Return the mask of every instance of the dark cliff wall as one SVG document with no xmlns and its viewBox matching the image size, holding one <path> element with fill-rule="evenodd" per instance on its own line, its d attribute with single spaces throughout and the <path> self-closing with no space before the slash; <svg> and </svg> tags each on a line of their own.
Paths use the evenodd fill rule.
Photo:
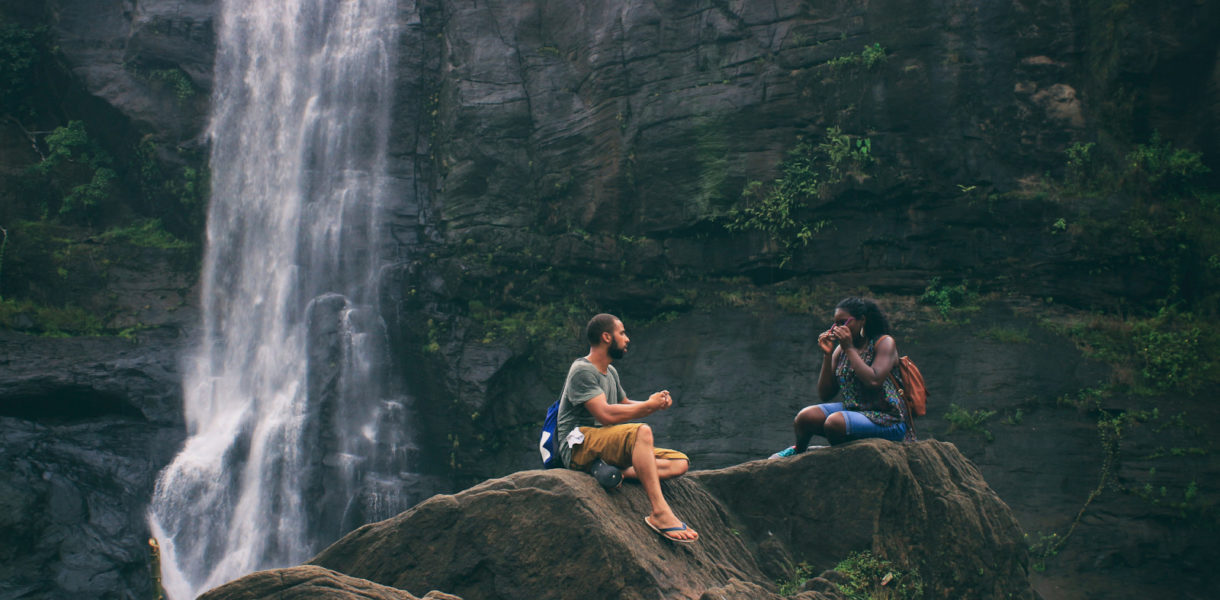
<svg viewBox="0 0 1220 600">
<path fill-rule="evenodd" d="M 4 52 L 0 64 L 5 76 L 0 123 L 0 329 L 0 498 L 6 516 L 0 520 L 0 596 L 15 598 L 151 598 L 153 587 L 145 512 L 158 471 L 176 454 L 184 438 L 178 360 L 185 338 L 196 324 L 194 281 L 201 229 L 199 193 L 183 190 L 185 169 L 202 172 L 200 139 L 206 114 L 212 55 L 210 2 L 34 2 L 0 4 Z M 76 185 L 88 186 L 99 171 L 113 174 L 87 210 L 60 213 L 62 198 Z M 74 155 L 51 167 L 49 139 L 56 131 L 85 134 L 68 142 Z"/>
<path fill-rule="evenodd" d="M 489 414 L 526 401 L 503 397 L 542 378 L 553 391 L 551 370 L 504 368 L 538 351 L 555 356 L 580 351 L 575 329 L 590 313 L 607 309 L 637 320 L 682 313 L 709 296 L 788 284 L 793 290 L 867 287 L 873 292 L 919 293 L 937 274 L 1080 307 L 1153 304 L 1171 284 L 1171 271 L 1128 243 L 1087 244 L 1083 235 L 1055 235 L 1082 214 L 1117 214 L 1120 208 L 1068 202 L 1046 188 L 1063 171 L 1064 151 L 1073 142 L 1139 137 L 1165 119 L 1165 95 L 1195 95 L 1174 77 L 1147 83 L 1122 107 L 1112 107 L 1110 93 L 1184 58 L 1215 52 L 1199 25 L 1168 43 L 1166 30 L 1184 16 L 1173 10 L 1132 33 L 1141 15 L 1103 11 L 1092 3 L 816 3 L 612 5 L 421 3 L 405 42 L 413 71 L 404 68 L 401 172 L 426 176 L 412 191 L 417 222 L 401 252 L 407 259 L 387 282 L 385 302 L 407 364 L 426 364 L 407 375 L 423 396 L 452 399 L 456 412 L 477 421 L 462 437 L 517 425 L 487 422 Z M 871 163 L 813 170 L 817 192 L 791 203 L 793 225 L 729 231 L 760 199 L 742 196 L 749 183 L 795 178 L 782 169 L 789 152 L 804 142 L 825 143 L 833 126 L 849 145 L 869 140 Z M 1216 128 L 1205 107 L 1215 99 L 1189 102 L 1200 128 L 1179 128 L 1178 144 L 1200 148 Z M 1158 61 L 1128 52 L 1125 40 L 1133 35 L 1158 49 Z M 1199 8 L 1195 23 L 1215 22 L 1214 10 Z M 432 427 L 440 447 L 451 428 Z M 801 223 L 812 227 L 810 241 L 801 242 Z M 1108 120 L 1121 108 L 1126 121 Z"/>
<path fill-rule="evenodd" d="M 809 342 L 840 296 L 863 292 L 881 296 L 896 316 L 902 347 L 929 370 L 939 400 L 921 433 L 960 440 L 1014 507 L 1041 550 L 1059 554 L 1041 589 L 1049 596 L 1085 594 L 1073 578 L 1088 572 L 1089 587 L 1109 578 L 1127 593 L 1140 596 L 1169 583 L 1157 573 L 1173 570 L 1187 590 L 1203 585 L 1195 554 L 1207 547 L 1206 535 L 1189 532 L 1192 519 L 1215 525 L 1208 499 L 1175 517 L 1167 505 L 1216 494 L 1205 475 L 1217 469 L 1207 457 L 1150 464 L 1147 458 L 1210 443 L 1160 422 L 1131 423 L 1122 442 L 1109 443 L 1099 423 L 1159 406 L 1211 423 L 1208 410 L 1164 392 L 1152 402 L 1133 393 L 1087 403 L 1076 396 L 1115 378 L 1105 365 L 1085 359 L 1067 331 L 1094 310 L 1142 313 L 1162 302 L 1194 302 L 1211 294 L 1215 273 L 1197 262 L 1217 248 L 1183 258 L 1165 251 L 1171 235 L 1135 237 L 1130 222 L 1166 209 L 1117 194 L 1065 193 L 1067 149 L 1093 142 L 1095 155 L 1117 161 L 1156 132 L 1215 167 L 1216 77 L 1215 8 L 1199 4 L 1160 9 L 1105 2 L 949 3 L 826 2 L 574 5 L 544 3 L 420 3 L 410 38 L 419 69 L 414 112 L 403 156 L 431 185 L 416 188 L 419 220 L 406 260 L 386 286 L 385 303 L 408 382 L 421 398 L 434 464 L 468 482 L 532 465 L 532 439 L 543 409 L 558 394 L 567 362 L 584 352 L 578 330 L 590 314 L 605 310 L 626 317 L 636 348 L 621 366 L 631 395 L 667 388 L 680 393 L 678 409 L 652 419 L 665 443 L 691 451 L 699 467 L 722 466 L 786 446 L 788 419 L 811 399 L 816 361 Z M 791 204 L 794 224 L 732 230 L 743 212 L 765 204 L 749 185 L 804 178 L 818 189 Z M 912 302 L 935 276 L 956 283 L 965 278 L 990 300 L 983 311 L 945 317 Z M 792 150 L 830 142 L 832 127 L 854 148 L 867 139 L 872 161 L 853 163 L 817 153 L 808 172 L 791 171 Z M 992 410 L 992 424 L 971 430 L 961 416 L 985 417 Z M 1135 520 L 1155 522 L 1148 530 L 1112 533 Z M 814 231 L 807 245 L 800 241 L 802 223 Z"/>
<path fill-rule="evenodd" d="M 1046 597 L 1079 595 L 1082 586 L 1140 594 L 1159 585 L 1199 586 L 1208 554 L 1204 528 L 1189 528 L 1200 502 L 1214 504 L 1216 469 L 1209 444 L 1152 420 L 1119 444 L 1128 459 L 1114 464 L 1099 422 L 1157 407 L 1202 423 L 1216 422 L 1184 393 L 1110 398 L 1100 405 L 1059 401 L 1114 377 L 1104 365 L 1084 359 L 1063 328 L 1088 319 L 1082 308 L 1139 314 L 1173 294 L 1196 299 L 1217 285 L 1214 270 L 1183 278 L 1157 244 L 1126 240 L 1126 225 L 1128 197 L 1065 194 L 1065 149 L 1095 141 L 1097 156 L 1118 160 L 1157 133 L 1217 168 L 1220 119 L 1219 11 L 1209 2 L 1153 6 L 1095 0 L 1020 2 L 492 2 L 400 1 L 400 60 L 390 174 L 397 186 L 383 254 L 391 262 L 380 290 L 403 382 L 415 395 L 431 471 L 459 486 L 534 465 L 532 436 L 572 357 L 583 353 L 578 329 L 591 313 L 608 310 L 627 318 L 636 345 L 622 369 L 632 396 L 666 386 L 680 405 L 654 422 L 664 442 L 691 451 L 699 468 L 729 465 L 785 446 L 790 415 L 811 399 L 811 338 L 841 295 L 879 294 L 894 314 L 902 347 L 923 365 L 938 395 L 922 434 L 957 441 L 1009 503 L 1034 540 L 1082 522 L 1046 573 Z M 200 165 L 211 73 L 214 1 L 95 2 L 56 0 L 4 8 L 10 22 L 45 27 L 59 53 L 34 93 L 47 108 L 0 124 L 2 219 L 38 219 L 13 182 L 38 158 L 39 133 L 81 119 L 119 165 L 121 188 L 111 199 L 116 217 L 157 216 L 182 237 L 201 239 L 201 227 L 174 186 L 151 187 L 137 175 L 147 163 L 167 174 Z M 115 385 L 106 370 L 87 370 L 65 386 L 157 423 L 138 436 L 153 447 L 121 494 L 125 522 L 136 529 L 155 473 L 171 456 L 178 397 L 171 373 L 194 320 L 188 306 L 191 272 L 173 252 L 126 258 L 123 267 L 95 273 L 98 222 L 73 232 L 75 255 L 27 231 L 14 233 L 0 276 L 2 297 L 75 303 L 107 317 L 106 333 L 150 325 L 138 352 L 157 359 L 133 368 L 159 384 L 156 392 Z M 70 426 L 31 418 L 19 405 L 51 399 L 61 389 L 20 387 L 37 360 L 0 364 L 9 394 L 0 396 L 6 427 L 67 441 L 76 435 Z M 934 277 L 969 284 L 988 299 L 982 311 L 943 313 L 914 302 Z M 44 540 L 12 551 L 29 556 L 28 572 L 80 573 Z M 779 179 L 806 187 L 786 197 L 792 220 L 766 212 L 765 227 L 741 226 L 745 215 L 760 214 Z M 116 545 L 107 564 L 133 582 L 145 556 L 138 535 Z M 949 418 L 954 402 L 966 413 L 997 409 L 988 429 L 965 429 Z M 60 346 L 50 352 L 104 365 L 113 348 Z M 124 449 L 131 431 L 120 427 L 88 444 Z M 88 521 L 72 509 L 66 527 L 88 537 Z M 1106 490 L 1084 521 L 1076 517 L 1095 489 Z M 26 433 L 5 433 L 13 448 L 49 448 L 25 443 Z M 13 328 L 38 332 L 36 317 L 18 317 Z M 137 160 L 145 141 L 152 142 L 153 164 Z M 13 486 L 48 489 L 14 476 Z M 37 468 L 21 468 L 30 482 L 42 476 Z M 50 449 L 29 455 L 53 463 Z M 104 590 L 144 584 L 106 583 Z"/>
</svg>

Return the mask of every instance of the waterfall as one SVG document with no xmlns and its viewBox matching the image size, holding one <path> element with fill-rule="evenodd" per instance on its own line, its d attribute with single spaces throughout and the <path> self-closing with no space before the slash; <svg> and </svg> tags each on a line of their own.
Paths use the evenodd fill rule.
<svg viewBox="0 0 1220 600">
<path fill-rule="evenodd" d="M 185 599 L 255 570 L 301 563 L 350 528 L 406 509 L 411 446 L 406 431 L 404 398 L 392 396 L 387 375 L 387 334 L 376 307 L 381 210 L 387 185 L 386 161 L 397 31 L 395 0 L 223 0 L 217 34 L 216 76 L 210 125 L 212 186 L 202 287 L 202 326 L 199 345 L 184 366 L 184 402 L 188 438 L 181 452 L 159 477 L 148 518 L 163 549 L 163 581 L 171 598 Z"/>
</svg>

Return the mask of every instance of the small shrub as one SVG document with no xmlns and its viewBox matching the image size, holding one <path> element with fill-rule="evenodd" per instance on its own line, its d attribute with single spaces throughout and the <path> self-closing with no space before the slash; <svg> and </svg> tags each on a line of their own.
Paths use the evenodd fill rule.
<svg viewBox="0 0 1220 600">
<path fill-rule="evenodd" d="M 839 589 L 848 600 L 872 600 L 879 597 L 894 600 L 914 600 L 923 598 L 924 586 L 922 580 L 917 572 L 900 569 L 894 564 L 867 551 L 852 553 L 833 569 L 846 576 L 848 581 L 839 585 Z"/>
<path fill-rule="evenodd" d="M 830 59 L 825 64 L 830 67 L 835 68 L 840 68 L 855 65 L 862 65 L 867 69 L 871 69 L 875 66 L 884 62 L 888 59 L 886 51 L 878 42 L 873 44 L 864 46 L 863 50 L 858 54 L 852 53 Z"/>
<path fill-rule="evenodd" d="M 942 317 L 947 318 L 955 310 L 977 310 L 978 294 L 971 288 L 968 280 L 963 279 L 961 283 L 956 285 L 942 284 L 940 277 L 933 277 L 919 299 L 920 303 L 933 306 L 939 311 Z"/>
<path fill-rule="evenodd" d="M 761 231 L 780 246 L 780 267 L 790 260 L 797 248 L 807 245 L 812 238 L 831 224 L 826 219 L 810 219 L 807 210 L 813 201 L 825 194 L 830 187 L 844 181 L 849 173 L 859 171 L 874 162 L 871 151 L 871 141 L 867 139 L 855 139 L 833 126 L 817 144 L 803 142 L 797 145 L 780 165 L 781 176 L 769 185 L 756 181 L 748 183 L 741 195 L 746 201 L 745 208 L 730 210 L 725 228 L 731 231 Z"/>
<path fill-rule="evenodd" d="M 1065 153 L 1067 157 L 1065 173 L 1067 182 L 1072 190 L 1079 191 L 1085 190 L 1096 175 L 1093 157 L 1093 150 L 1096 144 L 1091 142 L 1088 143 L 1075 143 L 1068 147 Z"/>
<path fill-rule="evenodd" d="M 865 46 L 861 54 L 862 61 L 865 67 L 869 69 L 878 64 L 883 63 L 887 60 L 886 50 L 877 42 L 869 46 Z"/>
<path fill-rule="evenodd" d="M 190 99 L 195 95 L 196 91 L 194 84 L 187 74 L 179 68 L 172 68 L 170 69 L 163 69 L 153 70 L 149 72 L 149 79 L 153 81 L 162 83 L 168 86 L 173 92 L 178 102 L 182 103 Z"/>
<path fill-rule="evenodd" d="M 148 208 L 146 214 L 161 219 L 165 227 L 181 236 L 191 237 L 191 232 L 202 231 L 210 174 L 206 164 L 206 158 L 194 152 L 177 149 L 169 150 L 170 158 L 164 159 L 159 156 L 163 151 L 150 137 L 145 137 L 135 148 L 135 168 L 136 180 L 144 203 Z M 172 162 L 186 162 L 187 166 L 171 167 Z"/>
<path fill-rule="evenodd" d="M 117 175 L 113 169 L 102 167 L 94 169 L 92 178 L 88 182 L 72 187 L 63 198 L 58 212 L 60 216 L 74 217 L 78 220 L 90 220 L 92 216 L 100 205 L 115 192 L 115 182 Z"/>
<path fill-rule="evenodd" d="M 1047 190 L 1058 195 L 1104 198 L 1107 206 L 1115 209 L 1102 214 L 1088 208 L 1094 203 L 1085 203 L 1078 213 L 1061 216 L 1063 227 L 1051 226 L 1051 233 L 1067 233 L 1072 237 L 1077 255 L 1100 262 L 1105 269 L 1116 272 L 1132 268 L 1143 270 L 1156 264 L 1161 295 L 1150 299 L 1169 304 L 1185 304 L 1192 309 L 1214 313 L 1220 305 L 1220 271 L 1211 265 L 1220 263 L 1220 240 L 1220 192 L 1201 153 L 1178 147 L 1154 133 L 1147 143 L 1100 152 L 1101 147 L 1091 143 L 1076 143 L 1067 148 L 1063 180 Z M 1123 239 L 1124 255 L 1113 256 L 1115 239 Z M 1071 209 L 1076 203 L 1064 202 L 1063 209 Z"/>
<path fill-rule="evenodd" d="M 1134 328 L 1134 339 L 1139 357 L 1142 361 L 1141 375 L 1147 384 L 1160 391 L 1185 390 L 1193 392 L 1202 387 L 1202 378 L 1198 376 L 1205 370 L 1204 358 L 1201 354 L 1200 340 L 1203 335 L 1203 330 L 1192 317 L 1164 310 L 1154 318 L 1137 322 Z"/>
<path fill-rule="evenodd" d="M 1008 415 L 1005 419 L 1005 423 L 1014 426 L 1019 425 L 1023 422 L 1024 414 L 1022 409 L 1018 408 L 1013 414 Z"/>
<path fill-rule="evenodd" d="M 116 191 L 117 172 L 113 169 L 113 159 L 88 135 L 83 121 L 73 120 L 66 125 L 57 128 L 47 135 L 45 142 L 48 150 L 45 158 L 30 169 L 33 174 L 42 178 L 46 185 L 58 190 L 58 207 L 56 212 L 60 217 L 79 222 L 90 222 L 104 204 Z"/>
<path fill-rule="evenodd" d="M 816 315 L 821 311 L 825 310 L 825 300 L 819 296 L 825 295 L 817 293 L 814 289 L 803 287 L 795 290 L 777 292 L 776 301 L 779 307 L 787 313 L 801 315 Z"/>
<path fill-rule="evenodd" d="M 826 164 L 829 175 L 828 182 L 837 183 L 842 181 L 847 173 L 853 170 L 868 166 L 875 160 L 871 152 L 871 138 L 859 138 L 853 139 L 836 127 L 827 128 L 826 137 L 817 145 L 816 150 L 826 157 Z"/>
<path fill-rule="evenodd" d="M 860 60 L 858 56 L 853 54 L 848 54 L 842 56 L 836 57 L 829 60 L 825 63 L 828 67 L 836 68 L 848 66 L 854 64 Z"/>
<path fill-rule="evenodd" d="M 28 103 L 28 94 L 35 77 L 35 69 L 41 56 L 42 39 L 45 35 L 45 28 L 29 29 L 5 21 L 0 16 L 0 106 L 7 111 L 19 112 Z"/>
<path fill-rule="evenodd" d="M 988 441 L 994 441 L 994 435 L 983 426 L 986 421 L 996 414 L 996 410 L 989 410 L 981 409 L 973 411 L 969 411 L 953 403 L 944 418 L 950 425 L 946 433 L 951 433 L 955 431 L 976 431 L 982 433 Z"/>
<path fill-rule="evenodd" d="M 1207 173 L 1211 170 L 1202 163 L 1202 154 L 1182 148 L 1174 148 L 1170 142 L 1161 139 L 1159 133 L 1154 133 L 1148 144 L 1139 144 L 1126 155 L 1123 177 L 1129 183 L 1148 188 L 1158 188 L 1163 192 L 1180 192 L 1199 176 Z"/>
<path fill-rule="evenodd" d="M 1029 554 L 1031 558 L 1031 568 L 1037 572 L 1043 572 L 1046 568 L 1047 561 L 1057 555 L 1060 547 L 1060 537 L 1057 533 L 1045 534 L 1039 533 L 1036 540 L 1033 540 L 1029 534 L 1025 534 L 1025 540 L 1029 549 Z"/>
<path fill-rule="evenodd" d="M 806 581 L 816 575 L 812 567 L 806 563 L 802 562 L 796 566 L 792 578 L 786 581 L 777 581 L 780 596 L 789 596 L 800 592 Z"/>
<path fill-rule="evenodd" d="M 574 300 L 542 303 L 531 308 L 512 310 L 494 308 L 476 300 L 468 302 L 469 316 L 480 328 L 483 334 L 481 342 L 487 344 L 500 340 L 521 338 L 531 345 L 579 338 L 578 331 L 590 309 L 580 301 Z"/>
</svg>

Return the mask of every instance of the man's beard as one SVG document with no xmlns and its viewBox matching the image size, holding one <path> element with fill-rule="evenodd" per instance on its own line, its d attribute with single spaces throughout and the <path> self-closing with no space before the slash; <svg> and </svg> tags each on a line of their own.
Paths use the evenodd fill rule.
<svg viewBox="0 0 1220 600">
<path fill-rule="evenodd" d="M 610 357 L 615 360 L 623 358 L 626 354 L 627 350 L 625 345 L 621 346 L 617 346 L 616 344 L 612 343 L 607 352 Z"/>
</svg>

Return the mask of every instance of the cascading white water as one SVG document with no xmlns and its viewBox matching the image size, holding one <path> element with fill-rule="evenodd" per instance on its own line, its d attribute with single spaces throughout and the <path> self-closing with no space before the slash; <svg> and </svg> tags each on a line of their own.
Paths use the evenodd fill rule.
<svg viewBox="0 0 1220 600">
<path fill-rule="evenodd" d="M 351 526 L 405 509 L 403 465 L 407 447 L 402 402 L 386 397 L 385 330 L 376 309 L 380 210 L 382 206 L 396 36 L 396 0 L 223 0 L 218 30 L 213 113 L 210 126 L 212 185 L 204 269 L 202 341 L 183 374 L 187 440 L 181 452 L 159 477 L 148 521 L 162 545 L 163 582 L 172 599 L 192 598 L 206 589 L 259 569 L 300 563 Z"/>
</svg>

